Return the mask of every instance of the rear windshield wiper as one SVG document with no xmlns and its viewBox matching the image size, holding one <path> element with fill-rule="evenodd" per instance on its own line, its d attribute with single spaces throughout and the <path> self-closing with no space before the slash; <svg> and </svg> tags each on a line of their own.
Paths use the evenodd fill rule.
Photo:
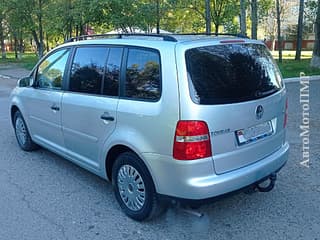
<svg viewBox="0 0 320 240">
<path fill-rule="evenodd" d="M 255 96 L 258 97 L 262 97 L 270 95 L 278 91 L 278 88 L 274 87 L 272 89 L 265 91 L 261 91 L 259 90 L 255 92 Z"/>
</svg>

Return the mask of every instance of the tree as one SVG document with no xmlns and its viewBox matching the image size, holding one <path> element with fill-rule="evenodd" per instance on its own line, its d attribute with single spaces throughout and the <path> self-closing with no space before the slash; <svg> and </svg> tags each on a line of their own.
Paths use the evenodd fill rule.
<svg viewBox="0 0 320 240">
<path fill-rule="evenodd" d="M 251 25 L 252 23 L 251 32 L 251 38 L 253 39 L 257 39 L 257 35 L 258 21 L 258 4 L 257 0 L 251 0 Z"/>
<path fill-rule="evenodd" d="M 0 36 L 2 59 L 5 59 L 6 57 L 6 56 L 5 41 L 4 43 L 5 38 L 4 34 L 5 30 L 5 4 L 4 0 L 1 0 L 0 11 Z"/>
<path fill-rule="evenodd" d="M 276 10 L 277 26 L 277 35 L 278 43 L 279 59 L 280 64 L 282 61 L 282 44 L 281 27 L 281 15 L 280 0 L 276 0 Z"/>
<path fill-rule="evenodd" d="M 210 4 L 210 0 L 205 0 L 205 13 L 206 29 L 206 33 L 209 34 L 211 33 L 211 13 Z"/>
<path fill-rule="evenodd" d="M 240 30 L 242 35 L 246 35 L 247 30 L 246 25 L 246 0 L 240 0 Z"/>
<path fill-rule="evenodd" d="M 143 28 L 147 30 L 156 26 L 157 22 L 157 14 L 156 12 L 158 11 L 157 7 L 145 1 L 125 0 L 110 0 L 106 5 L 106 9 L 105 16 L 106 20 L 110 22 L 112 26 L 116 29 L 121 29 L 122 32 L 126 33 L 131 32 L 135 32 L 137 28 Z M 159 8 L 160 11 L 160 5 Z"/>
<path fill-rule="evenodd" d="M 257 39 L 258 28 L 258 24 L 261 24 L 263 20 L 265 20 L 268 15 L 269 10 L 272 8 L 272 1 L 274 0 L 251 0 L 250 2 L 251 10 L 250 14 L 251 22 L 251 36 L 253 39 Z"/>
<path fill-rule="evenodd" d="M 160 34 L 160 19 L 161 21 L 160 12 L 160 0 L 157 0 L 156 5 L 156 14 L 157 18 L 156 27 L 156 33 L 159 34 Z"/>
<path fill-rule="evenodd" d="M 218 34 L 220 26 L 228 22 L 232 21 L 234 17 L 238 14 L 239 10 L 239 5 L 238 5 L 236 0 L 227 0 L 229 1 L 223 0 L 216 0 L 211 2 L 211 17 L 215 27 L 215 33 Z"/>
<path fill-rule="evenodd" d="M 172 1 L 171 4 L 168 0 L 168 5 L 165 6 L 165 10 L 162 14 L 161 24 L 162 28 L 168 31 L 178 33 L 203 32 L 204 32 L 206 24 L 205 19 L 202 15 L 190 8 L 190 5 L 184 2 Z"/>
<path fill-rule="evenodd" d="M 314 46 L 313 53 L 310 65 L 313 67 L 320 68 L 320 0 L 318 0 L 317 3 L 317 9 L 315 27 L 315 42 Z"/>
<path fill-rule="evenodd" d="M 35 23 L 31 28 L 31 32 L 34 39 L 36 43 L 38 55 L 39 59 L 40 58 L 43 56 L 44 52 L 44 41 L 43 22 L 43 11 L 45 3 L 45 0 L 38 0 L 34 2 L 32 3 L 34 3 L 36 7 L 35 12 L 33 12 L 35 19 L 34 23 Z"/>
<path fill-rule="evenodd" d="M 296 51 L 295 60 L 300 60 L 301 58 L 302 41 L 303 31 L 303 22 L 304 4 L 304 0 L 300 0 L 299 10 L 298 25 L 297 40 L 297 44 Z"/>
<path fill-rule="evenodd" d="M 232 22 L 233 18 L 239 14 L 239 7 L 238 0 L 227 0 L 201 1 L 189 0 L 184 3 L 190 9 L 194 11 L 205 20 L 207 19 L 206 15 L 205 6 L 206 3 L 210 2 L 210 14 L 211 20 L 213 23 L 215 27 L 215 34 L 219 34 L 219 28 L 224 25 L 228 23 Z"/>
<path fill-rule="evenodd" d="M 18 58 L 23 53 L 24 49 L 24 33 L 27 32 L 27 31 L 30 21 L 28 17 L 25 17 L 25 14 L 29 16 L 28 11 L 26 7 L 26 5 L 24 1 L 10 0 L 11 1 L 6 1 L 6 22 L 8 29 L 8 33 L 13 37 L 14 43 L 14 47 L 15 57 Z M 17 53 L 19 52 L 20 54 Z"/>
<path fill-rule="evenodd" d="M 15 51 L 16 49 L 16 44 L 19 39 L 22 39 L 22 34 L 25 32 L 32 35 L 34 41 L 35 41 L 37 48 L 38 57 L 42 57 L 44 50 L 44 43 L 43 20 L 46 18 L 45 11 L 49 2 L 49 0 L 23 0 L 25 1 L 17 0 L 9 0 L 8 3 L 8 22 L 10 31 L 13 35 L 15 44 Z M 18 48 L 22 48 L 22 40 L 19 42 L 20 47 Z"/>
</svg>

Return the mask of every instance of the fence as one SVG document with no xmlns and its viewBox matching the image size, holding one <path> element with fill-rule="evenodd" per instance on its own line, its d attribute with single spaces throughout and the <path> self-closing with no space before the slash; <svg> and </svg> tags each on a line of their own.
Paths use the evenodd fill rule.
<svg viewBox="0 0 320 240">
<path fill-rule="evenodd" d="M 282 43 L 282 49 L 285 50 L 296 50 L 297 43 L 295 40 L 289 41 L 291 40 L 284 40 Z M 313 50 L 315 40 L 303 40 L 302 43 L 302 50 Z M 270 50 L 278 50 L 278 41 L 275 41 L 273 45 L 273 41 L 269 40 L 265 42 L 265 43 Z M 273 48 L 272 46 L 274 46 L 274 49 L 271 48 Z"/>
</svg>

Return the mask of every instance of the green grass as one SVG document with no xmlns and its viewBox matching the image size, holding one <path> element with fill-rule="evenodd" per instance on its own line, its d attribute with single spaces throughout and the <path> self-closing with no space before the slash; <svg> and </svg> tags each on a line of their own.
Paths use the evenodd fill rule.
<svg viewBox="0 0 320 240">
<path fill-rule="evenodd" d="M 38 60 L 38 58 L 35 53 L 28 52 L 23 54 L 21 59 L 15 59 L 15 55 L 14 52 L 7 52 L 6 57 L 6 59 L 2 59 L 0 55 L 0 65 L 7 65 L 12 64 L 17 65 L 23 68 L 25 68 L 29 70 L 31 70 L 37 62 Z"/>
<path fill-rule="evenodd" d="M 284 50 L 282 53 L 283 60 L 284 59 L 295 59 L 295 55 L 296 53 L 297 52 L 293 51 Z M 302 51 L 301 54 L 301 59 L 308 59 L 312 57 L 312 51 Z M 278 51 L 271 51 L 271 53 L 275 59 L 278 59 L 279 53 Z"/>
<path fill-rule="evenodd" d="M 303 59 L 300 61 L 296 61 L 292 59 L 284 59 L 282 63 L 277 62 L 279 66 L 281 72 L 284 78 L 297 77 L 299 77 L 301 72 L 308 76 L 311 75 L 320 75 L 320 69 L 316 68 L 311 68 L 310 65 L 310 60 L 312 59 Z"/>
</svg>

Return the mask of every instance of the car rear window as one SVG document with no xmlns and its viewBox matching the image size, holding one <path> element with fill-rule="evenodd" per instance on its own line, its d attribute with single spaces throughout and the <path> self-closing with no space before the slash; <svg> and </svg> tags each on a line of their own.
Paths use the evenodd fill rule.
<svg viewBox="0 0 320 240">
<path fill-rule="evenodd" d="M 224 45 L 220 45 L 200 47 L 187 50 L 185 54 L 186 60 L 186 65 L 188 74 L 190 94 L 194 102 L 201 104 L 223 104 L 234 103 L 253 100 L 268 96 L 276 92 L 282 88 L 282 82 L 279 70 L 269 52 L 264 45 L 254 44 L 228 44 Z"/>
</svg>

